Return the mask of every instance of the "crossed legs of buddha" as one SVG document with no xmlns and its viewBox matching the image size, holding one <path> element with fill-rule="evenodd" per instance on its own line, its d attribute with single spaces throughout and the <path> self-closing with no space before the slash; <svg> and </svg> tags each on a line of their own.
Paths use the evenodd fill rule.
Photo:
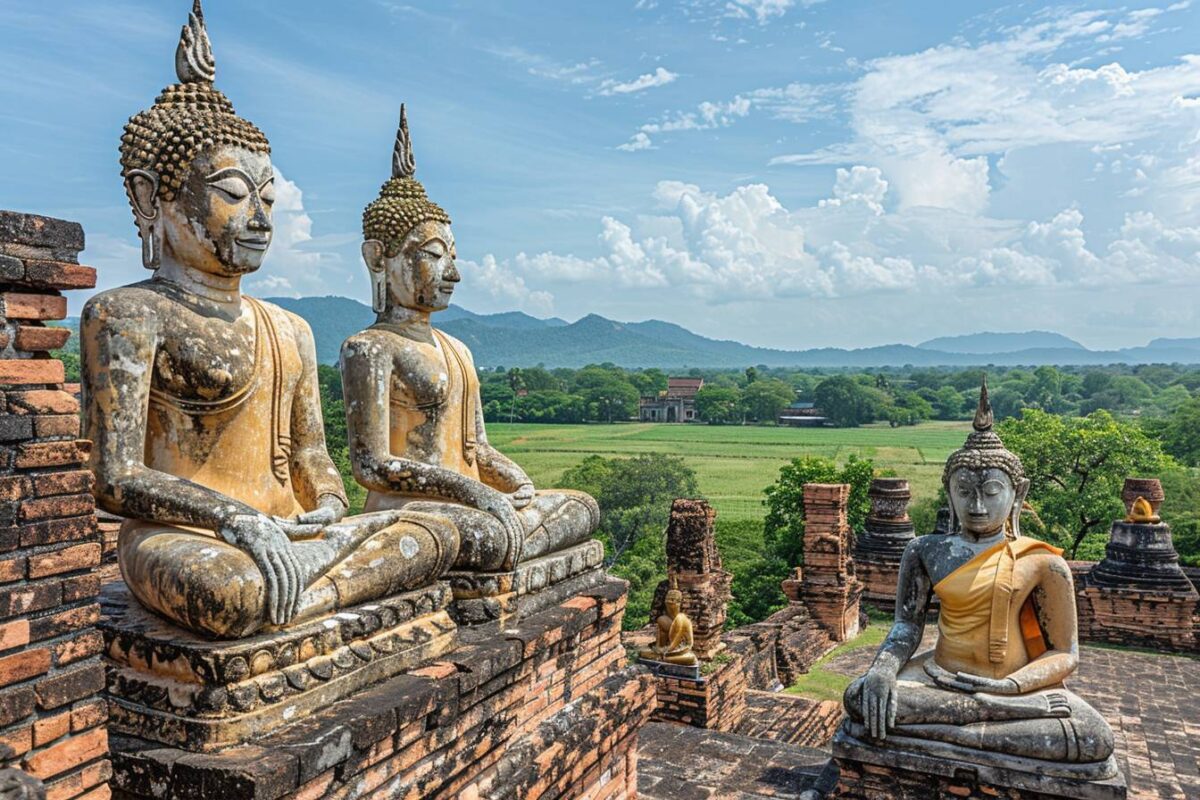
<svg viewBox="0 0 1200 800">
<path fill-rule="evenodd" d="M 1114 746 L 1113 734 L 1102 716 L 1081 698 L 1062 687 L 1015 695 L 961 692 L 938 687 L 923 670 L 918 656 L 899 673 L 897 684 L 896 726 L 888 732 L 899 736 L 943 742 L 982 751 L 1068 763 L 1087 763 L 1104 761 L 1112 754 Z M 845 706 L 851 719 L 862 725 L 860 694 L 862 678 L 852 682 L 845 695 Z"/>
<path fill-rule="evenodd" d="M 267 598 L 263 574 L 248 554 L 210 533 L 130 519 L 121 528 L 118 547 L 119 562 L 125 582 L 140 604 L 185 628 L 215 638 L 241 638 L 262 630 L 267 624 Z M 351 554 L 308 577 L 296 614 L 289 624 L 306 621 L 337 610 L 429 585 L 447 572 L 458 554 L 457 530 L 442 517 L 405 512 L 402 519 L 371 534 Z M 329 552 L 319 541 L 294 543 L 302 565 L 317 565 Z"/>
<path fill-rule="evenodd" d="M 525 526 L 525 537 L 514 555 L 500 522 L 490 514 L 466 506 L 432 501 L 413 501 L 404 506 L 404 510 L 439 516 L 450 521 L 459 530 L 460 546 L 454 569 L 493 572 L 513 569 L 518 564 L 563 550 L 587 541 L 598 527 L 600 519 L 599 505 L 586 493 L 567 490 L 537 491 L 529 504 L 516 512 Z"/>
</svg>

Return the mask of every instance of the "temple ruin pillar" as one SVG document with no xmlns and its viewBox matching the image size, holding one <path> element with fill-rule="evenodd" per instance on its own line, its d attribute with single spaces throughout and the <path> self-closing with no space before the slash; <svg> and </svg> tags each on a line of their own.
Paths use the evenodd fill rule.
<svg viewBox="0 0 1200 800">
<path fill-rule="evenodd" d="M 872 481 L 869 491 L 871 507 L 864 530 L 857 537 L 854 549 L 854 562 L 858 575 L 864 586 L 864 599 L 876 607 L 886 611 L 894 610 L 900 562 L 905 548 L 915 536 L 914 526 L 908 514 L 911 491 L 907 480 L 898 478 L 877 478 Z"/>
<path fill-rule="evenodd" d="M 21 769 L 25 776 L 15 780 L 29 797 L 31 779 L 43 782 L 47 794 L 55 799 L 108 797 L 109 760 L 101 637 L 97 630 L 99 577 L 93 571 L 102 558 L 92 495 L 92 475 L 84 466 L 89 444 L 79 440 L 79 402 L 66 385 L 64 363 L 51 354 L 68 343 L 70 329 L 48 325 L 67 316 L 66 290 L 95 287 L 95 270 L 77 262 L 84 245 L 84 233 L 79 223 L 0 210 L 0 552 L 0 767 Z"/>
</svg>

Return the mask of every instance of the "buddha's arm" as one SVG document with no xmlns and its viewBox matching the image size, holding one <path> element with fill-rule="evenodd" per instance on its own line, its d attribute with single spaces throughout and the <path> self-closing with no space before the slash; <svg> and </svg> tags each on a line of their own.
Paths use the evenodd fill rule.
<svg viewBox="0 0 1200 800">
<path fill-rule="evenodd" d="M 684 624 L 677 625 L 673 624 L 670 639 L 667 644 L 667 653 L 672 654 L 687 650 L 691 648 L 693 644 L 693 633 L 690 621 L 685 620 Z"/>
<path fill-rule="evenodd" d="M 1076 671 L 1078 663 L 1078 634 L 1073 579 L 1066 563 L 1060 556 L 1047 556 L 1041 584 L 1034 592 L 1034 601 L 1048 650 L 1040 656 L 1007 677 L 1016 683 L 1021 694 L 1059 684 Z"/>
<path fill-rule="evenodd" d="M 81 322 L 81 366 L 84 401 L 83 435 L 94 443 L 89 462 L 96 477 L 95 495 L 101 508 L 120 516 L 177 525 L 190 525 L 219 531 L 237 515 L 259 515 L 255 509 L 220 493 L 187 480 L 149 468 L 144 463 L 146 421 L 157 336 L 154 314 L 143 308 L 122 308 L 122 298 L 99 296 L 85 306 Z"/>
<path fill-rule="evenodd" d="M 871 667 L 872 671 L 881 670 L 893 676 L 911 659 L 923 637 L 931 586 L 930 580 L 917 551 L 919 540 L 914 540 L 905 548 L 899 570 L 894 624 L 881 647 Z"/>
<path fill-rule="evenodd" d="M 452 471 L 416 460 L 397 456 L 391 453 L 390 412 L 390 396 L 392 376 L 392 359 L 386 349 L 372 346 L 367 340 L 351 338 L 343 345 L 341 363 L 351 464 L 356 481 L 369 490 L 387 493 L 398 493 L 454 502 L 489 511 L 488 493 L 497 494 L 484 484 Z"/>
<path fill-rule="evenodd" d="M 291 476 L 300 504 L 309 512 L 320 506 L 338 504 L 343 512 L 349 505 L 341 478 L 328 452 L 326 444 L 317 373 L 317 362 L 314 339 L 309 324 L 292 315 L 291 320 L 296 334 L 298 347 L 304 366 L 292 406 L 291 427 L 293 446 L 291 461 Z"/>
<path fill-rule="evenodd" d="M 922 546 L 921 538 L 908 543 L 904 552 L 899 570 L 895 622 L 867 673 L 861 680 L 861 687 L 857 694 L 860 714 L 871 736 L 882 740 L 895 724 L 899 699 L 897 681 L 898 672 L 911 658 L 921 641 L 930 594 L 931 583 L 917 548 Z"/>
<path fill-rule="evenodd" d="M 486 484 L 504 493 L 513 493 L 526 486 L 532 488 L 531 480 L 521 467 L 491 446 L 487 439 L 481 400 L 477 393 L 475 405 L 476 412 L 477 462 L 480 478 Z"/>
</svg>

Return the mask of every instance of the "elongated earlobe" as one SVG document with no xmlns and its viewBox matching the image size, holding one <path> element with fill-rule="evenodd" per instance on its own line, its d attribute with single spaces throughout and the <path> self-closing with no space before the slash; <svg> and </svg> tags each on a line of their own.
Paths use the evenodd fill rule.
<svg viewBox="0 0 1200 800">
<path fill-rule="evenodd" d="M 383 313 L 387 307 L 387 274 L 384 244 L 377 240 L 367 240 L 363 242 L 361 250 L 363 259 L 367 267 L 372 290 L 372 308 L 377 313 Z"/>
<path fill-rule="evenodd" d="M 145 170 L 135 169 L 129 171 L 125 183 L 128 197 L 135 216 L 141 240 L 143 267 L 154 270 L 161 264 L 162 240 L 162 217 L 158 199 L 159 178 L 153 173 Z"/>
</svg>

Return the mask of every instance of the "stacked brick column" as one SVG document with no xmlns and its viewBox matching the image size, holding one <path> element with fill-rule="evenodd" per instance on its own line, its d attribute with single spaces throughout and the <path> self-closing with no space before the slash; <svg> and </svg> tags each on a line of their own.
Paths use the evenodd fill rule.
<svg viewBox="0 0 1200 800">
<path fill-rule="evenodd" d="M 859 606 L 863 588 L 856 576 L 851 551 L 851 533 L 847 516 L 850 487 L 845 484 L 805 484 L 804 489 L 805 523 L 804 546 L 804 564 L 797 596 L 804 602 L 813 618 L 838 642 L 853 638 L 859 631 Z"/>
<path fill-rule="evenodd" d="M 871 510 L 864 530 L 857 538 L 854 549 L 854 564 L 864 586 L 866 601 L 879 609 L 894 610 L 900 563 L 906 546 L 915 536 L 914 526 L 907 511 L 911 495 L 908 480 L 896 478 L 877 478 L 872 481 L 869 491 Z"/>
<path fill-rule="evenodd" d="M 714 528 L 716 511 L 704 500 L 676 499 L 673 504 L 667 532 L 667 579 L 658 585 L 652 607 L 652 621 L 663 614 L 666 594 L 673 580 L 684 597 L 682 610 L 693 622 L 694 651 L 701 660 L 708 660 L 722 648 L 721 637 L 725 622 L 732 579 L 731 573 L 723 570 L 721 558 L 715 542 Z"/>
<path fill-rule="evenodd" d="M 64 366 L 47 352 L 65 345 L 70 331 L 45 325 L 66 316 L 68 303 L 61 291 L 95 286 L 95 271 L 76 262 L 85 242 L 79 224 L 0 210 L 0 552 L 0 767 L 15 767 L 44 782 L 50 800 L 108 797 L 109 766 L 103 669 L 99 659 L 102 643 L 96 628 L 99 577 L 92 571 L 100 562 L 100 545 L 95 522 L 91 473 L 84 467 L 88 446 L 79 439 L 79 405 L 73 394 L 63 390 Z"/>
</svg>

